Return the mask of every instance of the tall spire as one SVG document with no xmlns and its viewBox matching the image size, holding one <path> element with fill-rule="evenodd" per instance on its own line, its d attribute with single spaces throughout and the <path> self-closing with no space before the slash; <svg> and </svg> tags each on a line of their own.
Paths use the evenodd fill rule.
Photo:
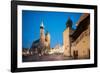
<svg viewBox="0 0 100 73">
<path fill-rule="evenodd" d="M 42 24 L 41 22 L 40 28 L 44 28 L 43 22 L 42 20 Z"/>
</svg>

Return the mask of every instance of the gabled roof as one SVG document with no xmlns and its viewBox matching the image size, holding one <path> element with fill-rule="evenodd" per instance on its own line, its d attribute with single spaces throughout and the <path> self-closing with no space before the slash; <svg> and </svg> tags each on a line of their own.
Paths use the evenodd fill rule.
<svg viewBox="0 0 100 73">
<path fill-rule="evenodd" d="M 83 17 L 83 15 L 80 18 L 82 18 L 82 19 L 79 20 L 78 24 L 79 23 L 75 31 L 73 33 L 71 36 L 73 39 L 74 42 L 80 36 L 83 31 L 85 31 L 87 28 L 88 25 L 90 25 L 90 15 L 88 14 L 88 15 L 86 14 L 86 16 L 85 17 Z M 83 19 L 83 18 L 85 18 Z"/>
</svg>

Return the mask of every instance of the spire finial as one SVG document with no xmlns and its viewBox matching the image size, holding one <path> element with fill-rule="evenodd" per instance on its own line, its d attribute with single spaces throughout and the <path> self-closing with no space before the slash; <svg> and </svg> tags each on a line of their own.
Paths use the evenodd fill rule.
<svg viewBox="0 0 100 73">
<path fill-rule="evenodd" d="M 40 27 L 40 28 L 44 28 L 43 22 L 42 20 Z"/>
</svg>

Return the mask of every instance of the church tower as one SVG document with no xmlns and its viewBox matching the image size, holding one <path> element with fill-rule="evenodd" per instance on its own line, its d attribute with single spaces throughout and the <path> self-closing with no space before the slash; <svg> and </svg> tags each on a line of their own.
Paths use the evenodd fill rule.
<svg viewBox="0 0 100 73">
<path fill-rule="evenodd" d="M 43 21 L 40 26 L 40 42 L 43 43 L 45 42 L 45 37 L 44 28 Z"/>
<path fill-rule="evenodd" d="M 64 56 L 71 56 L 71 40 L 70 36 L 72 27 L 72 23 L 73 24 L 71 19 L 69 17 L 66 24 L 66 28 L 63 33 L 63 39 L 64 51 Z"/>
<path fill-rule="evenodd" d="M 46 48 L 50 49 L 50 36 L 49 32 L 46 32 L 46 34 L 45 39 L 48 44 L 47 46 L 49 46 Z"/>
</svg>

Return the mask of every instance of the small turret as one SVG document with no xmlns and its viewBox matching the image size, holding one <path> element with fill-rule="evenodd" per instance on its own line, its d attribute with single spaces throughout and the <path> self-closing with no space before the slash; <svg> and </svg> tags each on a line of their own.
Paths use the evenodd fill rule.
<svg viewBox="0 0 100 73">
<path fill-rule="evenodd" d="M 72 28 L 73 23 L 71 19 L 69 17 L 66 24 L 66 28 L 68 28 L 68 27 Z"/>
</svg>

